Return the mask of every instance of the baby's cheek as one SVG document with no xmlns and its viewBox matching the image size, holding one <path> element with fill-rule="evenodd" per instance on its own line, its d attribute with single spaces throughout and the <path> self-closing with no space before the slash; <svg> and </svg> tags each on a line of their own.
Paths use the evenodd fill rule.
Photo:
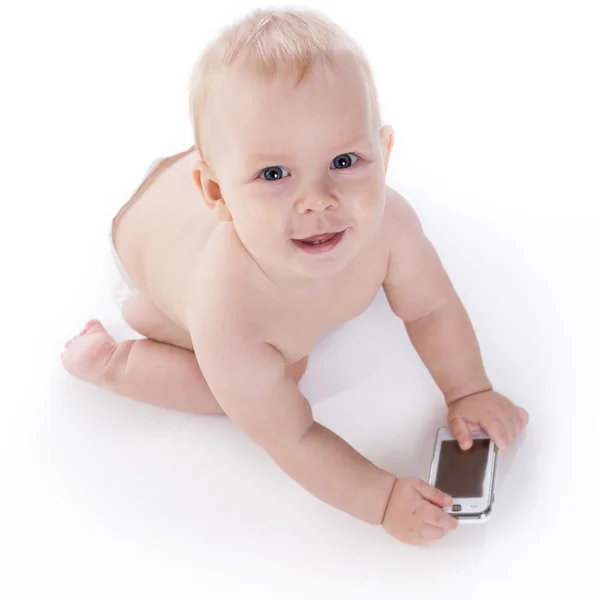
<svg viewBox="0 0 600 600">
<path fill-rule="evenodd" d="M 379 213 L 382 209 L 385 203 L 385 184 L 381 185 L 377 182 L 373 181 L 363 187 L 361 191 L 361 203 L 365 210 L 371 213 Z"/>
<path fill-rule="evenodd" d="M 289 214 L 281 207 L 272 207 L 268 208 L 255 206 L 254 209 L 247 214 L 248 231 L 257 246 L 272 248 L 279 245 L 281 240 L 289 229 Z"/>
</svg>

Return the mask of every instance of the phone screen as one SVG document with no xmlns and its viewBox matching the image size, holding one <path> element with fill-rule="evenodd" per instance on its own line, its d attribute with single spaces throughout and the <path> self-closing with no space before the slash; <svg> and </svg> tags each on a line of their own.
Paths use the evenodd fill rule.
<svg viewBox="0 0 600 600">
<path fill-rule="evenodd" d="M 490 439 L 476 439 L 469 450 L 462 450 L 455 440 L 442 441 L 435 487 L 453 497 L 466 498 L 481 497 L 483 492 L 483 486 L 490 444 Z"/>
</svg>

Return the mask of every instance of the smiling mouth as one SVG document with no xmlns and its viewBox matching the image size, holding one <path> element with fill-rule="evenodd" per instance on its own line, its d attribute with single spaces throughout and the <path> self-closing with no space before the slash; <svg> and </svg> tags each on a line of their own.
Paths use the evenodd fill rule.
<svg viewBox="0 0 600 600">
<path fill-rule="evenodd" d="M 295 242 L 300 242 L 304 243 L 317 245 L 328 241 L 333 238 L 337 234 L 341 232 L 333 232 L 331 233 L 324 233 L 317 235 L 299 239 L 294 239 Z"/>
<path fill-rule="evenodd" d="M 346 229 L 338 232 L 325 233 L 300 239 L 292 239 L 295 245 L 307 252 L 311 253 L 319 253 L 326 252 L 333 249 L 340 242 L 346 231 Z"/>
</svg>

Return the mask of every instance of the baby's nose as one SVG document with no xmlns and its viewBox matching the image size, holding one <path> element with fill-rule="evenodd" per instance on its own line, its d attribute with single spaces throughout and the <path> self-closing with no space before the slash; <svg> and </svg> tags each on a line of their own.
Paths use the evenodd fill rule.
<svg viewBox="0 0 600 600">
<path fill-rule="evenodd" d="M 298 203 L 303 211 L 310 210 L 320 212 L 339 205 L 337 199 L 329 190 L 316 190 L 306 194 L 306 196 Z"/>
</svg>

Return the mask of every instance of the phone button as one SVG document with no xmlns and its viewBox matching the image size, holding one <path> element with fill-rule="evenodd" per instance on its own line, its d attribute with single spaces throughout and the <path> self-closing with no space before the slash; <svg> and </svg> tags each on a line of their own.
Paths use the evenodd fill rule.
<svg viewBox="0 0 600 600">
<path fill-rule="evenodd" d="M 459 504 L 454 504 L 456 505 L 452 505 L 452 512 L 461 512 L 462 510 L 462 506 Z"/>
</svg>

